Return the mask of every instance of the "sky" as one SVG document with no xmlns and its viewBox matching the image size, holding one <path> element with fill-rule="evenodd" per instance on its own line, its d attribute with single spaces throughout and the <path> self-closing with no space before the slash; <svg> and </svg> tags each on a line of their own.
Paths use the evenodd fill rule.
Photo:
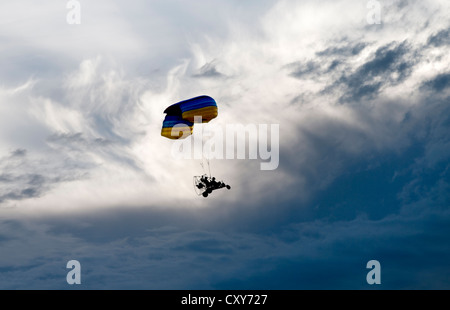
<svg viewBox="0 0 450 310">
<path fill-rule="evenodd" d="M 251 0 L 79 1 L 79 24 L 70 23 L 74 8 L 66 1 L 46 0 L 40 1 L 20 0 L 0 4 L 0 289 L 167 289 L 206 290 L 395 289 L 450 289 L 450 73 L 450 4 L 447 0 L 335 1 Z M 210 123 L 225 129 L 228 124 L 279 125 L 279 165 L 273 170 L 261 170 L 261 158 L 210 159 L 211 174 L 231 185 L 231 190 L 219 189 L 208 197 L 196 196 L 192 177 L 204 173 L 200 160 L 173 158 L 173 141 L 160 136 L 166 106 L 199 95 L 212 96 L 218 104 L 219 116 Z M 69 260 L 80 261 L 81 285 L 69 285 L 66 280 Z M 369 284 L 367 263 L 375 259 L 381 264 L 381 284 Z"/>
</svg>

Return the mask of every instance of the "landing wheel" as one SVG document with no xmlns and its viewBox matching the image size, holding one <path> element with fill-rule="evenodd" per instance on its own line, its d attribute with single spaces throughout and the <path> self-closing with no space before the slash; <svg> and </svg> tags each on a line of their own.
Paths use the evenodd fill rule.
<svg viewBox="0 0 450 310">
<path fill-rule="evenodd" d="M 229 191 L 231 188 L 231 186 L 230 185 L 226 185 L 226 187 Z"/>
<path fill-rule="evenodd" d="M 202 196 L 206 198 L 208 196 L 208 192 L 206 191 L 205 192 L 204 191 L 202 195 L 204 195 Z"/>
</svg>

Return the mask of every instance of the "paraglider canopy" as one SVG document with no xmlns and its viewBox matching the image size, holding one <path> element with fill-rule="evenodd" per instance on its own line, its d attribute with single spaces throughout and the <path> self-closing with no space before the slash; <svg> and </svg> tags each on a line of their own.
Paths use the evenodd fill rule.
<svg viewBox="0 0 450 310">
<path fill-rule="evenodd" d="M 185 138 L 193 133 L 193 123 L 198 122 L 200 119 L 202 123 L 206 123 L 218 116 L 218 108 L 214 99 L 208 96 L 203 95 L 179 102 L 167 107 L 163 112 L 167 114 L 163 122 L 161 133 L 161 135 L 167 138 L 172 139 Z"/>
<path fill-rule="evenodd" d="M 180 115 L 181 117 L 182 112 L 179 104 L 178 103 L 170 106 L 165 109 L 164 112 L 165 113 L 168 115 Z"/>
</svg>

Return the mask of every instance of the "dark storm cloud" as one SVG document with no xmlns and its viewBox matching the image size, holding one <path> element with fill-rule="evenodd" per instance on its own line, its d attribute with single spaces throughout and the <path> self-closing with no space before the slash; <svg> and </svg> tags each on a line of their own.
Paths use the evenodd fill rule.
<svg viewBox="0 0 450 310">
<path fill-rule="evenodd" d="M 357 101 L 365 97 L 373 99 L 384 87 L 398 84 L 405 80 L 411 73 L 414 66 L 417 62 L 418 58 L 412 46 L 406 41 L 400 42 L 392 42 L 379 47 L 373 54 L 369 60 L 355 69 L 348 64 L 350 59 L 360 54 L 369 44 L 364 42 L 359 42 L 354 44 L 341 40 L 347 43 L 343 47 L 341 42 L 335 46 L 331 46 L 324 50 L 316 52 L 318 59 L 304 62 L 299 61 L 289 64 L 284 67 L 290 70 L 290 76 L 300 79 L 317 79 L 330 74 L 342 74 L 337 77 L 330 75 L 332 81 L 323 89 L 323 93 L 328 93 L 339 87 L 345 94 L 341 96 L 341 101 Z"/>
<path fill-rule="evenodd" d="M 5 157 L 0 160 L 0 203 L 9 200 L 20 200 L 34 197 L 38 197 L 42 187 L 44 186 L 45 182 L 44 178 L 38 174 L 20 173 L 20 167 L 24 165 L 27 160 L 26 155 L 28 150 L 22 149 L 16 149 L 10 153 L 10 156 Z"/>
<path fill-rule="evenodd" d="M 437 47 L 445 46 L 450 45 L 450 28 L 445 29 L 441 30 L 435 34 L 430 36 L 428 39 L 427 44 L 430 45 Z"/>
<path fill-rule="evenodd" d="M 417 61 L 416 57 L 411 54 L 411 46 L 405 41 L 400 43 L 396 42 L 392 42 L 378 48 L 371 59 L 359 67 L 353 72 L 349 74 L 343 74 L 335 85 L 343 85 L 345 94 L 340 100 L 346 100 L 357 101 L 365 97 L 372 98 L 377 95 L 380 90 L 384 87 L 398 84 L 405 80 L 411 73 L 413 68 Z"/>
<path fill-rule="evenodd" d="M 368 271 L 365 265 L 371 259 L 379 260 L 382 267 L 383 290 L 414 287 L 437 288 L 449 287 L 448 277 L 440 271 L 448 270 L 449 264 L 447 249 L 435 245 L 445 243 L 449 228 L 447 224 L 450 214 L 440 212 L 436 205 L 430 204 L 434 194 L 423 196 L 401 212 L 392 210 L 391 215 L 374 221 L 362 215 L 347 219 L 333 219 L 332 214 L 339 211 L 329 207 L 328 214 L 301 221 L 297 218 L 291 218 L 280 225 L 268 226 L 261 225 L 259 231 L 229 229 L 225 231 L 213 224 L 207 229 L 204 222 L 188 214 L 186 221 L 186 210 L 165 210 L 167 219 L 155 225 L 144 225 L 146 220 L 152 221 L 152 212 L 131 210 L 113 219 L 111 210 L 99 212 L 95 215 L 82 215 L 65 219 L 42 219 L 32 228 L 26 228 L 27 234 L 22 233 L 21 239 L 29 238 L 42 244 L 47 237 L 63 248 L 53 253 L 52 260 L 35 262 L 33 268 L 28 269 L 27 278 L 32 279 L 50 271 L 55 277 L 46 281 L 37 279 L 29 282 L 31 287 L 42 285 L 52 288 L 64 287 L 55 272 L 70 259 L 78 258 L 85 269 L 83 289 L 121 288 L 172 289 L 180 288 L 201 289 L 363 289 L 370 288 L 364 279 Z M 11 264 L 2 264 L 8 270 L 11 281 L 4 287 L 23 287 L 23 282 L 14 280 L 23 273 Z M 430 207 L 418 213 L 407 211 L 421 206 L 425 201 Z M 348 202 L 349 209 L 362 208 L 361 202 Z M 8 233 L 3 233 L 4 243 L 13 242 Z M 278 203 L 264 206 L 281 209 Z M 238 209 L 232 219 L 243 214 Z M 258 223 L 258 214 L 253 213 L 254 219 Z M 134 229 L 136 223 L 141 223 L 138 230 Z M 171 221 L 168 216 L 172 216 L 179 220 Z M 129 223 L 133 223 L 133 229 L 129 230 Z M 47 229 L 41 231 L 40 224 Z M 161 279 L 157 283 L 150 279 Z M 361 186 L 373 186 L 368 183 Z M 59 277 L 64 278 L 64 272 Z"/>
<path fill-rule="evenodd" d="M 103 137 L 88 137 L 80 132 L 69 133 L 67 132 L 62 133 L 61 132 L 53 134 L 47 138 L 47 142 L 54 148 L 59 150 L 61 153 L 65 152 L 69 152 L 73 154 L 78 153 L 81 157 L 78 162 L 87 169 L 92 168 L 95 166 L 91 161 L 90 156 L 86 153 L 94 153 L 98 155 L 105 156 L 119 163 L 123 163 L 136 170 L 140 170 L 138 163 L 132 158 L 126 155 L 122 148 L 125 143 L 122 138 L 114 141 Z"/>
<path fill-rule="evenodd" d="M 34 157 L 34 154 L 25 149 L 16 149 L 7 156 L 0 158 L 0 203 L 8 201 L 18 201 L 41 196 L 60 183 L 71 181 L 85 177 L 85 168 L 77 161 L 66 159 L 62 160 L 57 156 L 51 159 L 47 158 L 43 161 L 39 158 Z"/>
<path fill-rule="evenodd" d="M 371 259 L 380 260 L 383 270 L 383 288 L 442 288 L 449 287 L 448 275 L 449 261 L 448 247 L 443 246 L 448 241 L 450 215 L 448 211 L 450 183 L 450 172 L 448 164 L 450 153 L 450 141 L 448 135 L 449 114 L 448 98 L 440 99 L 439 94 L 428 94 L 423 97 L 423 105 L 408 110 L 408 118 L 404 120 L 402 126 L 409 126 L 410 130 L 402 136 L 412 138 L 408 146 L 395 156 L 391 151 L 380 154 L 363 156 L 351 165 L 345 163 L 346 171 L 330 183 L 309 204 L 312 208 L 308 212 L 298 213 L 298 220 L 314 219 L 320 223 L 316 230 L 310 230 L 308 235 L 319 238 L 329 232 L 327 226 L 337 225 L 330 234 L 344 238 L 328 244 L 315 261 L 299 256 L 297 260 L 286 260 L 271 272 L 254 276 L 243 281 L 232 279 L 222 285 L 247 287 L 253 283 L 261 283 L 277 274 L 282 280 L 273 287 L 317 288 L 350 287 L 366 288 L 364 264 Z M 377 234 L 377 238 L 370 241 L 364 237 L 354 239 L 350 235 L 346 238 L 341 230 L 339 222 L 355 231 L 367 233 L 386 230 L 386 234 Z M 332 154 L 332 161 L 346 160 L 336 152 L 324 150 L 317 154 Z M 322 139 L 322 145 L 332 145 L 331 136 L 328 141 Z M 327 275 L 327 280 L 318 280 L 322 271 Z M 333 266 L 341 266 L 338 271 L 330 267 L 330 261 L 334 262 Z M 288 239 L 295 240 L 296 235 L 291 232 Z M 423 133 L 421 128 L 431 128 Z M 346 283 L 344 279 L 351 279 L 350 283 Z M 293 275 L 289 270 L 297 270 Z M 414 270 L 411 274 L 406 270 Z M 339 253 L 346 253 L 342 257 Z"/>
<path fill-rule="evenodd" d="M 302 247 L 303 251 L 299 251 L 290 257 L 281 257 L 274 262 L 266 258 L 254 259 L 251 264 L 261 272 L 250 274 L 246 277 L 231 277 L 219 280 L 217 287 L 223 289 L 237 288 L 242 289 L 256 288 L 261 289 L 334 289 L 338 287 L 345 289 L 364 289 L 375 288 L 368 285 L 366 281 L 367 272 L 366 265 L 369 260 L 375 259 L 380 262 L 382 271 L 382 289 L 411 288 L 416 287 L 441 289 L 450 285 L 445 271 L 443 275 L 439 270 L 449 270 L 448 254 L 445 249 L 432 246 L 436 241 L 436 233 L 441 236 L 440 230 L 434 229 L 433 225 L 441 226 L 449 220 L 448 214 L 440 220 L 431 214 L 420 218 L 403 219 L 395 217 L 381 221 L 369 221 L 363 218 L 358 218 L 352 221 L 335 223 L 317 221 L 314 227 L 310 227 L 311 232 L 319 237 L 305 237 L 300 240 L 296 239 L 285 245 Z M 299 235 L 304 235 L 301 228 L 290 232 Z M 376 240 L 369 236 L 377 231 Z M 445 228 L 442 233 L 448 233 L 448 228 Z M 433 257 L 428 258 L 426 252 Z M 421 239 L 421 246 L 417 245 Z M 240 271 L 245 274 L 245 269 Z"/>
<path fill-rule="evenodd" d="M 210 62 L 205 64 L 200 68 L 198 73 L 194 74 L 193 77 L 200 78 L 221 78 L 226 77 L 225 75 L 217 70 L 217 66 L 214 62 Z"/>
<path fill-rule="evenodd" d="M 39 197 L 40 191 L 39 193 L 39 188 L 33 188 L 29 187 L 29 188 L 24 189 L 13 192 L 10 192 L 0 196 L 0 203 L 1 203 L 8 200 L 21 200 L 35 197 Z"/>
<path fill-rule="evenodd" d="M 368 44 L 364 42 L 360 42 L 353 45 L 352 45 L 329 47 L 327 49 L 320 51 L 316 52 L 317 57 L 318 56 L 336 56 L 340 57 L 344 56 L 346 57 L 358 55 Z"/>
<path fill-rule="evenodd" d="M 313 229 L 309 228 L 307 234 L 293 231 L 285 235 L 291 242 L 300 236 L 310 236 L 319 239 L 329 234 L 341 239 L 323 246 L 318 258 L 314 260 L 300 256 L 295 260 L 284 260 L 271 272 L 260 274 L 242 281 L 230 279 L 222 287 L 248 287 L 257 283 L 271 283 L 266 280 L 277 274 L 282 281 L 275 283 L 273 287 L 296 288 L 332 288 L 337 286 L 349 288 L 366 287 L 364 264 L 369 260 L 374 258 L 380 260 L 383 270 L 383 288 L 408 287 L 427 287 L 444 288 L 450 285 L 446 273 L 442 274 L 439 270 L 448 270 L 448 248 L 442 247 L 447 241 L 450 216 L 448 211 L 450 183 L 450 171 L 447 166 L 450 147 L 449 138 L 442 131 L 448 130 L 449 106 L 437 98 L 423 98 L 434 103 L 430 107 L 411 109 L 411 129 L 418 130 L 421 126 L 436 128 L 424 136 L 418 135 L 408 147 L 396 156 L 389 152 L 375 156 L 364 156 L 351 165 L 345 164 L 346 172 L 328 184 L 324 190 L 316 194 L 314 200 L 308 203 L 311 207 L 308 212 L 291 213 L 291 218 L 309 225 L 309 219 L 315 219 L 317 226 Z M 357 234 L 345 238 L 340 223 L 354 231 L 368 233 L 387 229 L 386 234 L 377 234 L 377 239 L 370 242 L 364 237 L 353 239 Z M 433 160 L 435 155 L 427 150 L 435 149 L 439 144 L 442 148 L 438 152 L 445 154 L 439 161 Z M 332 161 L 340 161 L 336 152 L 324 149 L 317 154 L 332 154 Z M 328 141 L 322 139 L 322 145 L 332 145 L 331 136 Z M 405 271 L 406 265 L 408 270 L 415 270 L 413 277 Z M 320 276 L 322 271 L 328 276 L 324 281 Z M 334 262 L 331 266 L 342 266 L 334 270 L 330 266 L 330 261 Z M 423 164 L 431 159 L 434 164 Z M 344 280 L 352 278 L 348 284 Z M 410 131 L 409 135 L 414 135 L 414 131 Z M 343 257 L 339 253 L 346 253 Z M 429 254 L 432 258 L 426 259 Z"/>
<path fill-rule="evenodd" d="M 86 139 L 80 131 L 75 133 L 56 133 L 48 137 L 47 141 L 51 143 L 57 143 L 63 145 L 76 145 L 80 146 L 84 148 L 93 147 L 104 147 L 113 144 L 113 141 L 103 138 L 99 138 L 101 137 L 90 139 Z"/>
<path fill-rule="evenodd" d="M 306 63 L 302 62 L 297 62 L 289 64 L 285 67 L 290 68 L 291 71 L 290 76 L 301 79 L 302 78 L 308 78 L 308 77 L 317 75 L 320 68 L 320 64 L 317 62 L 310 60 L 312 61 L 307 61 Z"/>
<path fill-rule="evenodd" d="M 399 84 L 409 76 L 418 60 L 412 47 L 405 41 L 400 43 L 396 42 L 392 42 L 378 48 L 369 60 L 355 69 L 350 66 L 349 61 L 352 57 L 360 54 L 369 44 L 364 42 L 355 43 L 355 44 L 348 43 L 344 45 L 331 46 L 324 50 L 315 53 L 322 61 L 311 61 L 304 63 L 299 62 L 288 65 L 292 68 L 290 75 L 297 78 L 312 77 L 317 78 L 330 73 L 342 75 L 336 77 L 331 75 L 332 81 L 323 89 L 323 93 L 327 93 L 341 86 L 344 93 L 341 100 L 357 101 L 363 97 L 374 98 L 382 88 L 386 86 Z"/>
<path fill-rule="evenodd" d="M 421 86 L 421 89 L 428 89 L 434 91 L 440 92 L 445 90 L 446 89 L 450 86 L 450 73 L 443 73 L 436 76 L 432 79 L 424 82 Z"/>
<path fill-rule="evenodd" d="M 25 150 L 27 149 L 16 149 L 16 150 L 12 152 L 11 156 L 16 157 L 20 157 L 25 156 L 27 151 Z"/>
<path fill-rule="evenodd" d="M 216 237 L 212 236 L 208 233 L 206 237 L 207 238 L 189 240 L 188 242 L 182 245 L 178 245 L 172 249 L 175 251 L 186 252 L 193 252 L 211 254 L 215 255 L 216 254 L 226 254 L 227 256 L 234 253 L 233 248 L 229 244 L 222 242 Z"/>
<path fill-rule="evenodd" d="M 12 182 L 13 180 L 12 176 L 11 175 L 11 174 L 2 173 L 0 176 L 0 182 Z"/>
<path fill-rule="evenodd" d="M 397 42 L 393 42 L 377 49 L 374 56 L 374 59 L 366 63 L 356 71 L 355 78 L 365 76 L 373 78 L 373 77 L 385 75 L 386 73 L 390 73 L 394 71 L 399 72 L 403 79 L 406 72 L 405 72 L 408 68 L 407 66 L 409 62 L 404 60 L 404 56 L 408 53 L 408 46 L 406 42 L 403 42 L 399 44 Z"/>
<path fill-rule="evenodd" d="M 329 72 L 335 70 L 341 63 L 341 61 L 337 60 L 333 60 L 329 66 L 327 70 L 327 72 Z"/>
<path fill-rule="evenodd" d="M 295 78 L 302 79 L 317 78 L 336 69 L 341 65 L 346 63 L 350 58 L 358 55 L 368 44 L 364 42 L 354 43 L 349 43 L 347 39 L 343 39 L 335 46 L 331 46 L 321 51 L 315 53 L 317 57 L 315 60 L 301 61 L 294 62 L 286 65 L 282 68 L 290 71 L 289 75 Z"/>
</svg>

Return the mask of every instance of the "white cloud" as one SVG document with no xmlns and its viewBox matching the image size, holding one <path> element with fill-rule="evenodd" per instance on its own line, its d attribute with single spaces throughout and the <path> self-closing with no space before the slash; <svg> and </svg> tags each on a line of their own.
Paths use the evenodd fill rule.
<svg viewBox="0 0 450 310">
<path fill-rule="evenodd" d="M 20 38 L 27 42 L 28 55 L 36 50 L 66 55 L 79 63 L 77 68 L 61 67 L 59 84 L 52 84 L 61 95 L 54 97 L 40 88 L 48 86 L 45 76 L 37 76 L 19 88 L 4 88 L 2 111 L 2 149 L 7 153 L 20 148 L 43 160 L 49 151 L 62 168 L 67 157 L 76 162 L 89 163 L 88 178 L 54 186 L 52 191 L 19 203 L 25 205 L 57 206 L 64 196 L 65 205 L 77 208 L 126 204 L 173 204 L 172 200 L 187 199 L 189 206 L 206 204 L 194 197 L 190 177 L 201 172 L 197 161 L 176 161 L 170 158 L 171 142 L 161 138 L 159 134 L 164 108 L 174 102 L 201 94 L 212 95 L 219 104 L 220 117 L 213 121 L 220 126 L 229 123 L 280 123 L 281 150 L 298 157 L 292 161 L 298 176 L 283 168 L 266 174 L 260 172 L 256 165 L 234 161 L 215 161 L 213 170 L 234 185 L 231 198 L 222 194 L 221 198 L 236 201 L 248 195 L 261 202 L 266 196 L 279 195 L 280 187 L 272 187 L 272 183 L 295 187 L 306 198 L 311 190 L 301 170 L 317 169 L 317 180 L 322 173 L 323 159 L 311 139 L 310 133 L 337 148 L 340 158 L 325 165 L 330 173 L 322 182 L 320 188 L 331 182 L 346 164 L 346 156 L 357 157 L 375 150 L 394 149 L 405 143 L 404 136 L 409 131 L 397 131 L 396 127 L 410 107 L 408 99 L 395 97 L 406 95 L 401 86 L 418 84 L 423 78 L 418 72 L 431 76 L 423 65 L 401 84 L 382 91 L 377 101 L 361 102 L 361 106 L 340 105 L 336 97 L 339 93 L 321 93 L 340 76 L 323 74 L 301 80 L 289 75 L 287 64 L 315 60 L 317 53 L 333 45 L 368 43 L 361 53 L 344 59 L 349 73 L 372 58 L 377 49 L 393 41 L 414 40 L 414 49 L 442 25 L 438 18 L 427 19 L 429 26 L 423 30 L 416 20 L 427 15 L 416 2 L 409 11 L 392 3 L 384 3 L 382 25 L 366 25 L 366 5 L 345 1 L 327 3 L 280 1 L 266 11 L 235 16 L 232 23 L 224 18 L 234 10 L 226 4 L 219 20 L 200 14 L 214 8 L 208 5 L 197 13 L 188 5 L 181 5 L 171 14 L 167 13 L 173 6 L 158 4 L 143 4 L 146 12 L 153 18 L 145 18 L 132 7 L 124 7 L 115 3 L 82 3 L 82 26 L 59 25 L 56 17 L 65 13 L 64 9 L 54 7 L 50 0 L 22 23 L 23 12 L 13 6 L 5 7 L 2 12 L 9 11 L 11 27 L 2 34 L 10 39 Z M 223 77 L 195 77 L 208 63 Z M 161 71 L 154 71 L 148 76 L 137 75 L 136 66 L 148 66 L 143 72 L 158 69 L 161 63 Z M 200 36 L 193 36 L 199 27 L 209 23 L 215 25 Z M 444 4 L 433 1 L 426 9 L 432 11 Z M 184 34 L 180 32 L 176 21 L 183 21 Z M 180 49 L 180 53 L 162 54 L 169 49 Z M 440 57 L 436 64 L 449 63 Z M 30 31 L 35 25 L 41 25 L 34 33 Z M 134 13 L 142 19 L 132 19 Z M 394 106 L 393 99 L 401 103 Z M 160 16 L 165 11 L 167 19 Z"/>
</svg>

